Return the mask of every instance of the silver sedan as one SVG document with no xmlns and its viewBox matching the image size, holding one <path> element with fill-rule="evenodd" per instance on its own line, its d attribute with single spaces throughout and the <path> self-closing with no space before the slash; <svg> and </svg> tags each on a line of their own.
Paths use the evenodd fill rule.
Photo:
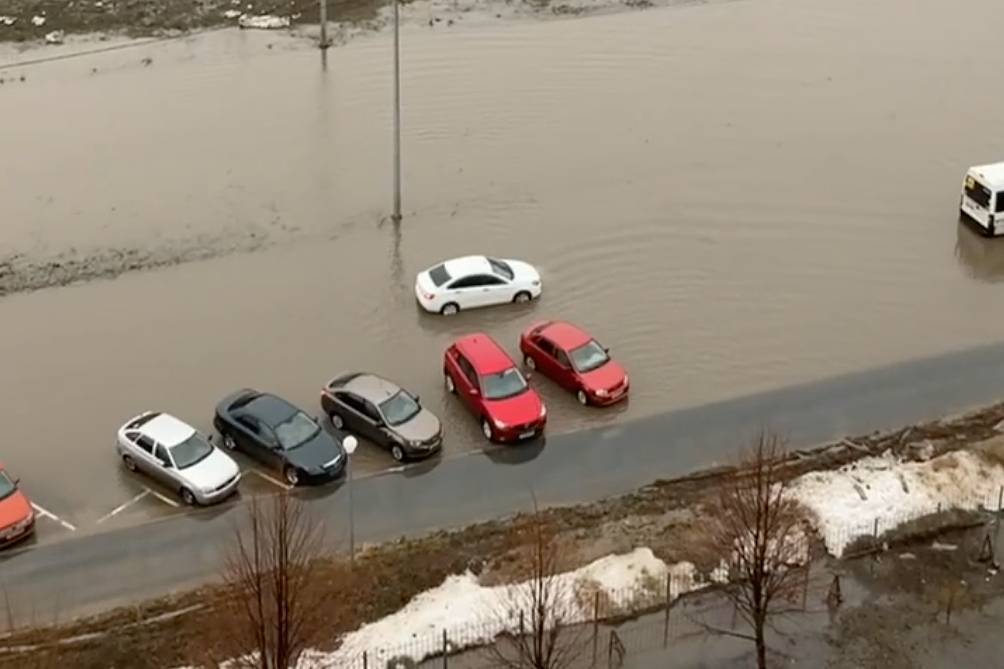
<svg viewBox="0 0 1004 669">
<path fill-rule="evenodd" d="M 237 464 L 229 455 L 217 448 L 192 427 L 169 414 L 149 411 L 133 418 L 118 430 L 117 449 L 126 468 L 134 472 L 143 472 L 177 493 L 187 505 L 207 505 L 221 501 L 236 491 L 240 478 L 240 471 Z"/>
</svg>

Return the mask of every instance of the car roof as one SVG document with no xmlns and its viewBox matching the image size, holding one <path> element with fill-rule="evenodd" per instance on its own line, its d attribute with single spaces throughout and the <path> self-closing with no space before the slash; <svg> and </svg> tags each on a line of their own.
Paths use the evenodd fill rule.
<svg viewBox="0 0 1004 669">
<path fill-rule="evenodd" d="M 481 333 L 475 333 L 461 338 L 455 342 L 455 346 L 471 363 L 479 374 L 484 375 L 496 373 L 506 370 L 515 366 L 514 362 L 501 346 L 487 334 Z"/>
<path fill-rule="evenodd" d="M 592 338 L 589 334 L 577 327 L 569 323 L 561 321 L 554 321 L 540 330 L 540 333 L 562 349 L 571 350 L 589 342 Z"/>
<path fill-rule="evenodd" d="M 274 426 L 282 422 L 298 411 L 296 407 L 285 400 L 274 395 L 264 393 L 259 395 L 242 407 L 244 411 L 262 420 L 270 426 Z"/>
<path fill-rule="evenodd" d="M 161 413 L 136 429 L 143 435 L 167 447 L 172 447 L 186 440 L 194 434 L 194 428 L 169 414 Z"/>
<path fill-rule="evenodd" d="M 389 398 L 401 390 L 399 386 L 388 380 L 372 374 L 363 373 L 354 377 L 342 386 L 341 388 L 377 404 Z"/>
<path fill-rule="evenodd" d="M 970 172 L 981 179 L 985 184 L 994 190 L 999 190 L 1004 188 L 1004 162 L 971 167 Z"/>
<path fill-rule="evenodd" d="M 444 264 L 449 275 L 453 278 L 463 277 L 474 274 L 489 274 L 493 273 L 492 267 L 485 256 L 481 255 L 471 255 L 447 260 Z"/>
</svg>

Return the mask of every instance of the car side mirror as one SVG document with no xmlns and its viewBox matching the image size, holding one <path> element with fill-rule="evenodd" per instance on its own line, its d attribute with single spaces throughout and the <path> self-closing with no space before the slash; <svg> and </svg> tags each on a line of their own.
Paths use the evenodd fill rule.
<svg viewBox="0 0 1004 669">
<path fill-rule="evenodd" d="M 471 388 L 468 393 L 472 396 L 476 396 L 479 394 L 479 390 L 475 388 Z"/>
<path fill-rule="evenodd" d="M 162 466 L 166 469 L 171 469 L 172 467 L 172 465 L 168 462 L 160 461 Z"/>
<path fill-rule="evenodd" d="M 13 480 L 13 484 L 16 486 L 20 484 L 21 479 L 20 478 L 16 478 L 14 479 Z"/>
<path fill-rule="evenodd" d="M 414 400 L 416 404 L 420 403 L 420 396 L 416 394 L 416 395 L 413 396 L 413 400 Z"/>
<path fill-rule="evenodd" d="M 215 442 L 215 434 L 209 434 L 208 437 L 208 441 L 210 444 L 214 444 Z"/>
<path fill-rule="evenodd" d="M 610 352 L 610 348 L 608 347 L 604 347 L 603 349 L 605 353 L 609 354 Z"/>
<path fill-rule="evenodd" d="M 529 372 L 526 372 L 524 376 L 527 381 L 531 380 L 533 376 L 533 373 L 528 371 Z"/>
</svg>

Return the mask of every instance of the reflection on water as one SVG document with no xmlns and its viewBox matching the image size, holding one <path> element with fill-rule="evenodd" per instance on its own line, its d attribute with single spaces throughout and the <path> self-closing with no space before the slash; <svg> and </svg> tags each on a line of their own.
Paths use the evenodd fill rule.
<svg viewBox="0 0 1004 669">
<path fill-rule="evenodd" d="M 957 230 L 957 237 L 955 252 L 960 263 L 970 277 L 986 282 L 994 283 L 1004 281 L 1004 240 L 996 238 L 989 238 L 979 233 L 978 226 L 966 220 L 960 220 Z"/>
</svg>

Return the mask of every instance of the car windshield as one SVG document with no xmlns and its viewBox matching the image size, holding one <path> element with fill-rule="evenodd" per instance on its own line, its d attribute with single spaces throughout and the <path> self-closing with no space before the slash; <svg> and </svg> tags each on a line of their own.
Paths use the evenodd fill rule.
<svg viewBox="0 0 1004 669">
<path fill-rule="evenodd" d="M 14 483 L 5 472 L 0 471 L 0 500 L 5 499 L 11 495 L 16 491 L 16 487 Z"/>
<path fill-rule="evenodd" d="M 514 273 L 510 266 L 506 263 L 504 261 L 492 258 L 487 258 L 494 272 L 500 276 L 510 280 L 514 279 Z"/>
<path fill-rule="evenodd" d="M 320 428 L 315 422 L 302 412 L 298 411 L 286 420 L 275 427 L 275 434 L 282 448 L 289 450 L 293 449 L 308 441 L 314 437 Z"/>
<path fill-rule="evenodd" d="M 484 392 L 485 399 L 494 400 L 503 399 L 515 396 L 525 391 L 528 387 L 526 381 L 516 368 L 511 368 L 502 372 L 483 376 Z"/>
<path fill-rule="evenodd" d="M 195 433 L 186 440 L 178 444 L 170 449 L 176 465 L 179 470 L 195 465 L 210 455 L 212 451 L 212 446 L 205 441 L 199 434 Z"/>
<path fill-rule="evenodd" d="M 609 361 L 609 357 L 604 349 L 595 340 L 591 340 L 590 342 L 571 351 L 570 355 L 572 363 L 578 372 L 583 373 L 594 370 L 604 365 Z"/>
<path fill-rule="evenodd" d="M 395 395 L 380 404 L 380 410 L 389 426 L 396 426 L 405 423 L 419 413 L 421 407 L 412 396 L 400 389 Z"/>
<path fill-rule="evenodd" d="M 444 265 L 441 264 L 429 270 L 429 275 L 433 282 L 437 287 L 441 286 L 450 280 L 451 276 L 447 271 Z"/>
</svg>

